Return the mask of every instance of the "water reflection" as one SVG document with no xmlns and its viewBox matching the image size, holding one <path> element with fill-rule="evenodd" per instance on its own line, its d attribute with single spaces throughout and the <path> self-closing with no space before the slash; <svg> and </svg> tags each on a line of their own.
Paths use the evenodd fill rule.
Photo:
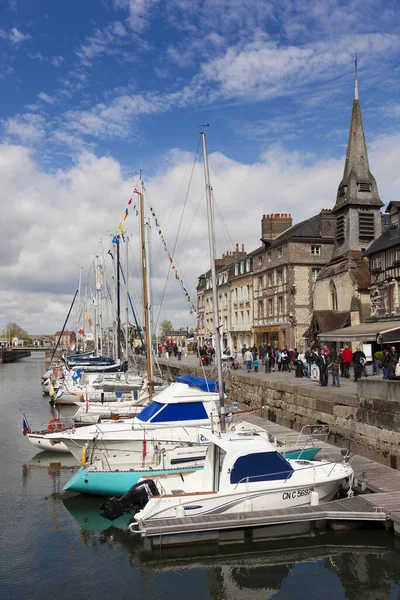
<svg viewBox="0 0 400 600">
<path fill-rule="evenodd" d="M 80 526 L 81 539 L 86 547 L 94 547 L 99 544 L 115 548 L 123 548 L 129 555 L 129 563 L 136 569 L 139 561 L 142 569 L 160 573 L 205 572 L 208 592 L 214 600 L 230 599 L 261 600 L 283 598 L 314 598 L 359 600 L 398 599 L 400 578 L 398 567 L 400 555 L 400 542 L 390 534 L 380 530 L 370 530 L 351 532 L 328 532 L 317 537 L 261 542 L 241 545 L 192 547 L 148 550 L 140 538 L 125 531 L 131 517 L 123 517 L 112 523 L 99 516 L 99 499 L 74 496 L 63 500 L 64 505 Z"/>
</svg>

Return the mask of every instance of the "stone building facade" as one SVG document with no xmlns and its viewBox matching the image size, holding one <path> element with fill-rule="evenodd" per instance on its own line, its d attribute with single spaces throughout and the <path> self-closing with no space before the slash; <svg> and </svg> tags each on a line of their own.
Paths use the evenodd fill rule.
<svg viewBox="0 0 400 600">
<path fill-rule="evenodd" d="M 320 214 L 293 226 L 290 215 L 282 214 L 264 215 L 262 222 L 262 236 L 263 246 L 253 253 L 254 343 L 258 346 L 262 343 L 269 344 L 276 348 L 293 348 L 303 346 L 303 336 L 311 319 L 313 290 L 316 280 L 323 267 L 332 257 L 334 226 L 331 211 L 322 210 Z"/>
</svg>

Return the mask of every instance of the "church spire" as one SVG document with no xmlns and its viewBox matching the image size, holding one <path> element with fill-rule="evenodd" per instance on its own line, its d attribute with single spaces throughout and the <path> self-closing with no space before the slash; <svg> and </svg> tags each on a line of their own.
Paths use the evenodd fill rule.
<svg viewBox="0 0 400 600">
<path fill-rule="evenodd" d="M 369 163 L 362 120 L 359 99 L 357 63 L 357 55 L 355 61 L 355 69 L 354 96 L 351 120 L 343 178 L 338 188 L 336 204 L 333 210 L 338 210 L 345 206 L 351 205 L 384 206 L 379 197 L 376 181 L 369 169 Z"/>
</svg>

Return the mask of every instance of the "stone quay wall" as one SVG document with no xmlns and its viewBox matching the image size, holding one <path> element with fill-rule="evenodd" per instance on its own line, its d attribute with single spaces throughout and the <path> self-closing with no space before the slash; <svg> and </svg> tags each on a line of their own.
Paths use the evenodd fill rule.
<svg viewBox="0 0 400 600">
<path fill-rule="evenodd" d="M 29 357 L 31 356 L 31 352 L 27 350 L 15 349 L 2 349 L 0 352 L 0 364 L 5 363 L 14 362 L 22 358 Z"/>
<path fill-rule="evenodd" d="M 252 408 L 262 408 L 256 414 L 268 420 L 298 431 L 305 425 L 318 424 L 327 424 L 330 429 L 329 441 L 336 446 L 342 447 L 391 467 L 400 469 L 400 382 L 368 379 L 359 381 L 356 395 L 319 387 L 312 388 L 285 382 L 256 379 L 250 375 L 234 373 L 226 377 L 226 389 L 230 403 L 237 402 Z M 203 370 L 194 367 L 169 365 L 160 364 L 164 377 L 187 374 L 203 377 Z"/>
</svg>

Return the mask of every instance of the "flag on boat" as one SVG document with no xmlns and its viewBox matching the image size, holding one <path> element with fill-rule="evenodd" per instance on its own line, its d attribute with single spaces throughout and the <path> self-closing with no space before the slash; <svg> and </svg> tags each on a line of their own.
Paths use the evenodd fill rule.
<svg viewBox="0 0 400 600">
<path fill-rule="evenodd" d="M 73 375 L 72 374 L 72 378 L 75 382 L 76 381 L 80 378 L 82 374 L 82 370 L 80 369 L 76 369 Z"/>
<path fill-rule="evenodd" d="M 83 328 L 80 328 L 78 332 L 79 333 L 77 334 L 84 335 L 84 331 Z"/>
<path fill-rule="evenodd" d="M 128 202 L 128 204 L 129 206 L 132 202 L 132 197 L 131 197 Z"/>
<path fill-rule="evenodd" d="M 124 219 L 122 220 L 126 220 L 128 218 L 129 214 L 128 208 L 126 208 L 125 211 Z"/>
<path fill-rule="evenodd" d="M 73 352 L 77 351 L 76 350 L 76 345 L 75 341 L 72 341 L 69 345 L 69 349 Z"/>
<path fill-rule="evenodd" d="M 114 257 L 111 251 L 112 250 L 108 250 L 108 255 L 112 256 L 111 257 L 111 259 L 114 259 Z"/>
<path fill-rule="evenodd" d="M 133 193 L 139 194 L 140 196 L 140 191 L 135 187 L 133 191 Z"/>
<path fill-rule="evenodd" d="M 30 434 L 30 429 L 26 419 L 24 415 L 23 417 L 22 430 L 23 435 L 26 436 L 29 432 Z"/>
</svg>

